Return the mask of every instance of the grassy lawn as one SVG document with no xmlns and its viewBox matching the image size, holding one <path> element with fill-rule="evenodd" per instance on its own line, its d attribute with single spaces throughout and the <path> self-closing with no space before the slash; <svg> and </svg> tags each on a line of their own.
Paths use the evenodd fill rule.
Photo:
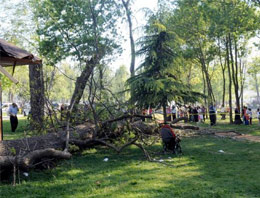
<svg viewBox="0 0 260 198">
<path fill-rule="evenodd" d="M 25 137 L 24 136 L 24 132 L 27 131 L 28 126 L 28 122 L 27 117 L 19 117 L 18 120 L 18 126 L 16 130 L 16 132 L 11 132 L 11 129 L 10 120 L 3 120 L 3 122 L 4 140 L 11 140 L 21 138 Z"/>
<path fill-rule="evenodd" d="M 21 183 L 15 187 L 8 184 L 1 184 L 0 189 L 1 198 L 7 197 L 26 198 L 32 197 L 97 198 L 105 197 L 120 198 L 130 198 L 135 197 L 146 198 L 160 198 L 185 197 L 189 198 L 196 197 L 225 197 L 229 198 L 250 197 L 260 197 L 260 190 L 259 186 L 260 180 L 260 143 L 254 143 L 235 141 L 227 139 L 200 136 L 202 137 L 183 138 L 182 145 L 185 155 L 169 159 L 170 155 L 165 155 L 161 156 L 164 161 L 174 166 L 167 166 L 160 163 L 150 162 L 145 161 L 142 152 L 138 149 L 134 147 L 129 148 L 120 155 L 117 155 L 110 150 L 103 148 L 96 150 L 94 149 L 83 152 L 81 156 L 74 156 L 73 159 L 60 163 L 55 169 L 44 171 L 30 172 L 28 177 L 21 177 Z M 150 148 L 157 151 L 161 150 L 161 145 L 158 144 Z M 105 157 L 109 158 L 108 162 L 102 161 Z M 222 149 L 224 153 L 217 152 Z M 160 159 L 160 155 L 155 158 Z"/>
</svg>

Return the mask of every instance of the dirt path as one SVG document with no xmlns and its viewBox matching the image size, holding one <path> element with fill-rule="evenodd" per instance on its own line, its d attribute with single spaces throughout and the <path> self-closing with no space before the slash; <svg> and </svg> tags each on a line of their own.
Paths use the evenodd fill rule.
<svg viewBox="0 0 260 198">
<path fill-rule="evenodd" d="M 219 137 L 226 138 L 230 138 L 236 140 L 244 140 L 252 142 L 259 142 L 260 144 L 260 136 L 255 136 L 248 134 L 244 134 L 234 131 L 228 131 L 218 130 L 210 128 L 201 128 L 198 130 L 185 130 L 185 132 L 182 130 L 178 130 L 177 134 L 178 132 L 181 136 L 185 136 L 202 135 L 213 135 Z M 188 124 L 180 123 L 182 124 L 178 124 L 178 125 L 185 126 Z"/>
<path fill-rule="evenodd" d="M 214 135 L 218 137 L 229 138 L 236 140 L 244 140 L 254 142 L 260 142 L 260 138 L 259 136 L 255 136 L 247 134 L 243 134 L 235 131 L 222 131 L 211 129 L 204 128 L 199 130 L 199 134 L 203 134 Z"/>
<path fill-rule="evenodd" d="M 237 140 L 245 140 L 253 142 L 260 142 L 260 137 L 258 136 L 254 136 L 246 134 L 242 134 L 234 132 L 215 132 L 215 135 L 219 137 L 226 137 L 231 138 Z"/>
</svg>

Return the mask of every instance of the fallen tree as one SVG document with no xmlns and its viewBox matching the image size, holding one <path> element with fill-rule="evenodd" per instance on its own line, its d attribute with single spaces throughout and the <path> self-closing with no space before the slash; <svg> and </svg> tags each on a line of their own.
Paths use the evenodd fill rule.
<svg viewBox="0 0 260 198">
<path fill-rule="evenodd" d="M 69 150 L 69 152 L 64 151 L 66 144 L 66 131 L 60 131 L 56 133 L 49 133 L 45 135 L 31 137 L 15 140 L 8 140 L 0 142 L 0 175 L 12 175 L 13 170 L 21 169 L 22 170 L 28 170 L 35 167 L 35 165 L 40 166 L 41 162 L 46 162 L 46 159 L 56 160 L 63 159 L 68 159 L 73 155 L 70 153 L 74 151 Z M 147 124 L 141 121 L 129 122 L 128 120 L 134 117 L 143 117 L 139 115 L 135 116 L 125 116 L 102 123 L 102 126 L 98 132 L 98 136 L 94 137 L 95 125 L 90 123 L 83 124 L 70 129 L 70 134 L 69 145 L 74 145 L 80 150 L 93 147 L 99 145 L 104 145 L 115 150 L 118 154 L 125 148 L 131 145 L 135 145 L 144 150 L 141 143 L 142 139 L 145 134 L 149 134 L 156 133 L 156 125 L 151 124 Z M 121 146 L 115 146 L 115 142 L 120 140 L 124 134 L 131 132 L 135 136 L 130 138 Z M 115 121 L 117 123 L 117 127 L 112 129 L 112 125 Z M 15 169 L 11 168 L 15 166 Z"/>
<path fill-rule="evenodd" d="M 18 170 L 23 170 L 27 171 L 37 166 L 38 168 L 42 166 L 46 168 L 46 163 L 57 160 L 64 159 L 69 159 L 74 151 L 76 146 L 76 151 L 94 147 L 100 145 L 106 146 L 114 150 L 118 153 L 122 152 L 122 150 L 131 145 L 135 145 L 143 151 L 145 156 L 149 161 L 151 158 L 145 147 L 147 144 L 147 138 L 152 137 L 156 137 L 155 141 L 159 140 L 159 126 L 155 123 L 147 123 L 140 120 L 131 122 L 132 118 L 151 118 L 150 116 L 134 115 L 125 115 L 118 118 L 106 121 L 102 123 L 97 136 L 94 136 L 95 130 L 95 125 L 91 123 L 82 124 L 70 129 L 70 134 L 69 145 L 74 149 L 65 150 L 67 138 L 66 140 L 67 131 L 54 132 L 39 136 L 30 137 L 16 140 L 8 140 L 0 142 L 0 175 L 12 175 Z M 120 142 L 124 137 L 128 137 L 124 141 Z M 116 127 L 112 126 L 116 123 Z M 182 118 L 177 121 L 183 120 Z M 173 125 L 172 125 L 174 127 L 178 127 Z"/>
</svg>

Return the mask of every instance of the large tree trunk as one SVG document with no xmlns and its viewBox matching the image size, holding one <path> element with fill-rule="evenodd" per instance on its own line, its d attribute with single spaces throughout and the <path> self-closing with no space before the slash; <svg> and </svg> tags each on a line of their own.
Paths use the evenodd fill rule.
<svg viewBox="0 0 260 198">
<path fill-rule="evenodd" d="M 200 48 L 199 58 L 202 68 L 202 70 L 205 75 L 205 79 L 207 87 L 208 93 L 208 105 L 215 104 L 215 99 L 212 87 L 210 78 L 207 67 L 205 60 L 204 54 L 201 47 Z"/>
<path fill-rule="evenodd" d="M 225 105 L 225 101 L 226 85 L 225 71 L 226 69 L 226 61 L 225 61 L 224 65 L 222 61 L 221 48 L 220 43 L 220 39 L 218 39 L 218 43 L 219 51 L 218 50 L 219 54 L 219 58 L 222 71 L 223 87 L 222 103 L 222 107 L 226 106 Z"/>
<path fill-rule="evenodd" d="M 235 123 L 242 123 L 240 116 L 240 103 L 239 90 L 238 73 L 238 54 L 236 41 L 234 41 L 234 42 L 235 60 L 236 61 L 234 61 L 232 49 L 232 41 L 230 33 L 229 34 L 228 38 L 229 40 L 229 50 L 231 62 L 231 69 L 233 82 L 235 94 L 236 103 L 236 107 L 238 111 L 238 115 L 234 116 L 236 117 Z"/>
<path fill-rule="evenodd" d="M 45 162 L 52 161 L 58 159 L 69 159 L 72 155 L 66 151 L 61 151 L 65 148 L 66 140 L 66 132 L 61 131 L 57 133 L 49 133 L 45 135 L 15 140 L 0 141 L 0 179 L 2 175 L 9 175 L 12 173 L 13 167 L 25 170 L 36 167 L 37 166 L 42 168 Z M 147 124 L 140 121 L 130 123 L 125 120 L 133 117 L 133 115 L 129 115 L 112 120 L 103 123 L 100 133 L 102 135 L 95 138 L 93 136 L 95 126 L 90 123 L 86 123 L 86 125 L 81 125 L 74 127 L 75 131 L 71 135 L 69 142 L 70 145 L 75 145 L 75 148 L 81 149 L 90 148 L 96 145 L 105 145 L 117 151 L 118 153 L 128 146 L 135 143 L 138 139 L 141 143 L 144 134 L 149 135 L 159 135 L 158 125 L 154 124 Z M 129 137 L 126 143 L 119 148 L 118 145 L 114 145 L 114 140 L 122 138 L 124 135 L 129 133 L 128 129 L 134 132 L 135 137 Z M 118 127 L 115 130 L 113 123 L 116 122 Z M 140 115 L 134 115 L 136 117 L 140 117 Z M 73 153 L 73 150 L 69 151 Z"/>
<path fill-rule="evenodd" d="M 166 110 L 167 102 L 164 102 L 163 105 L 163 111 L 164 123 L 168 122 L 167 121 L 167 111 Z"/>
<path fill-rule="evenodd" d="M 44 118 L 44 90 L 43 71 L 42 64 L 31 64 L 33 65 L 29 65 L 29 69 L 30 89 L 30 93 L 31 117 L 31 127 L 34 129 L 38 129 L 42 128 L 42 126 Z"/>
<path fill-rule="evenodd" d="M 134 76 L 135 74 L 135 45 L 133 36 L 132 23 L 131 16 L 131 12 L 129 8 L 129 4 L 130 0 L 124 1 L 126 0 L 122 0 L 122 2 L 124 6 L 126 12 L 129 28 L 130 45 L 131 47 L 131 57 L 130 72 L 131 76 Z"/>
<path fill-rule="evenodd" d="M 77 78 L 73 95 L 71 99 L 69 110 L 70 109 L 72 108 L 72 114 L 74 114 L 76 113 L 78 109 L 78 105 L 80 101 L 87 83 L 88 80 L 93 71 L 94 67 L 98 64 L 99 60 L 96 55 L 90 59 L 90 60 L 86 62 L 86 65 L 80 76 Z"/>
<path fill-rule="evenodd" d="M 230 111 L 229 113 L 230 119 L 230 123 L 233 123 L 232 110 L 232 80 L 231 71 L 229 57 L 229 50 L 228 39 L 226 39 L 226 58 L 228 70 L 229 84 L 229 107 Z"/>
</svg>

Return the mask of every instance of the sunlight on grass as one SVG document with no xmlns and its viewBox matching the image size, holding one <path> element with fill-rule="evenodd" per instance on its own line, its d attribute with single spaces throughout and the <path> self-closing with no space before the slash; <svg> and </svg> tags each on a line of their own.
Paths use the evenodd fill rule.
<svg viewBox="0 0 260 198">
<path fill-rule="evenodd" d="M 25 137 L 25 133 L 28 132 L 28 127 L 29 121 L 28 123 L 27 117 L 19 117 L 18 120 L 18 126 L 15 132 L 11 132 L 11 128 L 10 121 L 8 120 L 3 120 L 3 134 L 4 140 L 10 140 L 19 139 Z"/>
</svg>

